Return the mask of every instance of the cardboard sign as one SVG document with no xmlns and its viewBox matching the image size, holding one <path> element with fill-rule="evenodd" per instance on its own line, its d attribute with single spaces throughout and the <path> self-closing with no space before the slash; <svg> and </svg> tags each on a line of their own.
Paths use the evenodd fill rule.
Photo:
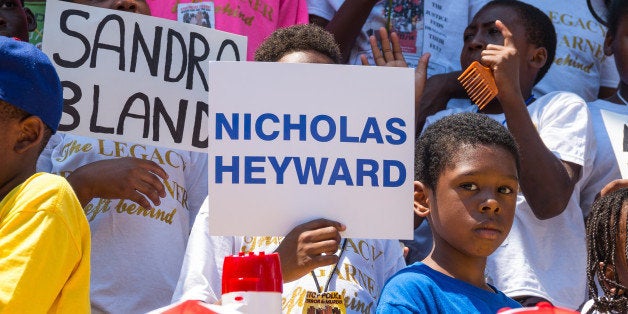
<svg viewBox="0 0 628 314">
<path fill-rule="evenodd" d="M 341 222 L 347 226 L 345 237 L 411 239 L 413 224 L 414 131 L 414 69 L 312 64 L 210 62 L 209 161 L 209 232 L 214 235 L 250 235 L 283 236 L 299 224 L 318 218 L 326 218 Z"/>
<path fill-rule="evenodd" d="M 605 110 L 600 110 L 611 144 L 621 172 L 622 178 L 628 178 L 628 115 L 624 115 Z"/>
<path fill-rule="evenodd" d="M 246 38 L 208 28 L 137 14 L 57 1 L 48 1 L 46 7 L 45 32 L 42 50 L 50 57 L 58 72 L 64 89 L 64 110 L 59 130 L 79 135 L 194 151 L 205 152 L 207 148 L 207 95 L 209 88 L 207 66 L 209 60 L 246 60 Z"/>
</svg>

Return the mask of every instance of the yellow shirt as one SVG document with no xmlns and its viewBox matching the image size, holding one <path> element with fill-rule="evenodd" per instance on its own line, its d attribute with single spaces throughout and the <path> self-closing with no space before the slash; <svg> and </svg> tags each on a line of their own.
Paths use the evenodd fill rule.
<svg viewBox="0 0 628 314">
<path fill-rule="evenodd" d="M 0 313 L 89 313 L 90 247 L 90 235 L 89 226 L 82 208 L 68 182 L 62 177 L 45 173 L 37 173 L 15 188 L 0 202 Z"/>
</svg>

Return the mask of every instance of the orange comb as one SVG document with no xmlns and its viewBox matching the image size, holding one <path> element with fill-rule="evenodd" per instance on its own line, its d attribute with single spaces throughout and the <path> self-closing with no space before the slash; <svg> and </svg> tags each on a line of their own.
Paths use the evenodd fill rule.
<svg viewBox="0 0 628 314">
<path fill-rule="evenodd" d="M 484 108 L 498 93 L 498 90 L 492 72 L 489 68 L 482 65 L 479 62 L 475 61 L 457 78 L 461 83 L 472 101 L 477 104 L 480 110 Z"/>
</svg>

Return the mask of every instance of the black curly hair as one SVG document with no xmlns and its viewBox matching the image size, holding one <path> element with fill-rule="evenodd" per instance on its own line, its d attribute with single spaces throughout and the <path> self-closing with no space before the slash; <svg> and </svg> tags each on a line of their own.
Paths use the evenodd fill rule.
<svg viewBox="0 0 628 314">
<path fill-rule="evenodd" d="M 529 4 L 515 0 L 493 0 L 480 9 L 480 11 L 496 6 L 501 6 L 514 9 L 519 14 L 519 20 L 524 26 L 528 43 L 540 47 L 544 47 L 547 51 L 547 60 L 545 64 L 538 72 L 534 83 L 538 83 L 546 74 L 554 60 L 557 43 L 557 35 L 553 24 L 551 20 L 547 15 L 537 8 Z"/>
<path fill-rule="evenodd" d="M 615 257 L 617 252 L 628 256 L 628 247 L 618 247 L 618 238 L 620 230 L 620 223 L 623 206 L 628 206 L 628 188 L 623 188 L 602 197 L 594 202 L 586 224 L 587 250 L 587 282 L 589 298 L 595 299 L 592 309 L 602 313 L 611 312 L 628 313 L 628 298 L 624 295 L 619 295 L 611 292 L 611 288 L 627 290 L 626 286 L 628 283 L 619 283 L 617 277 L 608 279 L 605 275 L 607 268 L 616 265 Z M 605 296 L 599 297 L 595 277 L 600 281 L 600 285 Z M 600 269 L 600 262 L 604 263 L 603 269 Z"/>
<path fill-rule="evenodd" d="M 517 145 L 509 131 L 503 126 L 494 120 L 483 114 L 475 113 L 461 113 L 445 117 L 428 126 L 422 135 L 416 142 L 415 159 L 415 180 L 422 182 L 432 189 L 436 187 L 439 176 L 446 167 L 451 165 L 463 145 L 482 145 L 502 147 L 511 153 L 515 159 L 519 171 L 519 153 Z"/>
<path fill-rule="evenodd" d="M 318 52 L 330 58 L 335 64 L 342 64 L 340 50 L 332 35 L 321 27 L 311 24 L 301 24 L 275 30 L 259 47 L 255 53 L 255 61 L 270 62 L 276 62 L 288 53 L 300 51 L 306 51 L 310 50 Z"/>
</svg>

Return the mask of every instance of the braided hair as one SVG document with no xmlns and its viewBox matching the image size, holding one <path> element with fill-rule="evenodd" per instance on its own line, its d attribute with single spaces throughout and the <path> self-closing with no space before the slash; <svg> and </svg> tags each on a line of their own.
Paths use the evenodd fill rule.
<svg viewBox="0 0 628 314">
<path fill-rule="evenodd" d="M 628 297 L 624 295 L 618 295 L 618 291 L 622 289 L 628 292 L 627 283 L 618 283 L 617 274 L 612 278 L 606 278 L 605 273 L 608 268 L 617 265 L 615 258 L 617 252 L 628 256 L 628 247 L 617 247 L 620 231 L 620 224 L 623 206 L 628 206 L 628 187 L 613 192 L 595 201 L 586 223 L 587 251 L 587 281 L 589 298 L 594 299 L 594 304 L 591 309 L 600 312 L 606 312 L 617 311 L 621 313 L 628 313 Z M 596 275 L 605 296 L 599 297 L 596 283 Z M 603 262 L 603 266 L 600 270 L 600 262 Z M 614 293 L 610 290 L 614 288 Z"/>
</svg>

